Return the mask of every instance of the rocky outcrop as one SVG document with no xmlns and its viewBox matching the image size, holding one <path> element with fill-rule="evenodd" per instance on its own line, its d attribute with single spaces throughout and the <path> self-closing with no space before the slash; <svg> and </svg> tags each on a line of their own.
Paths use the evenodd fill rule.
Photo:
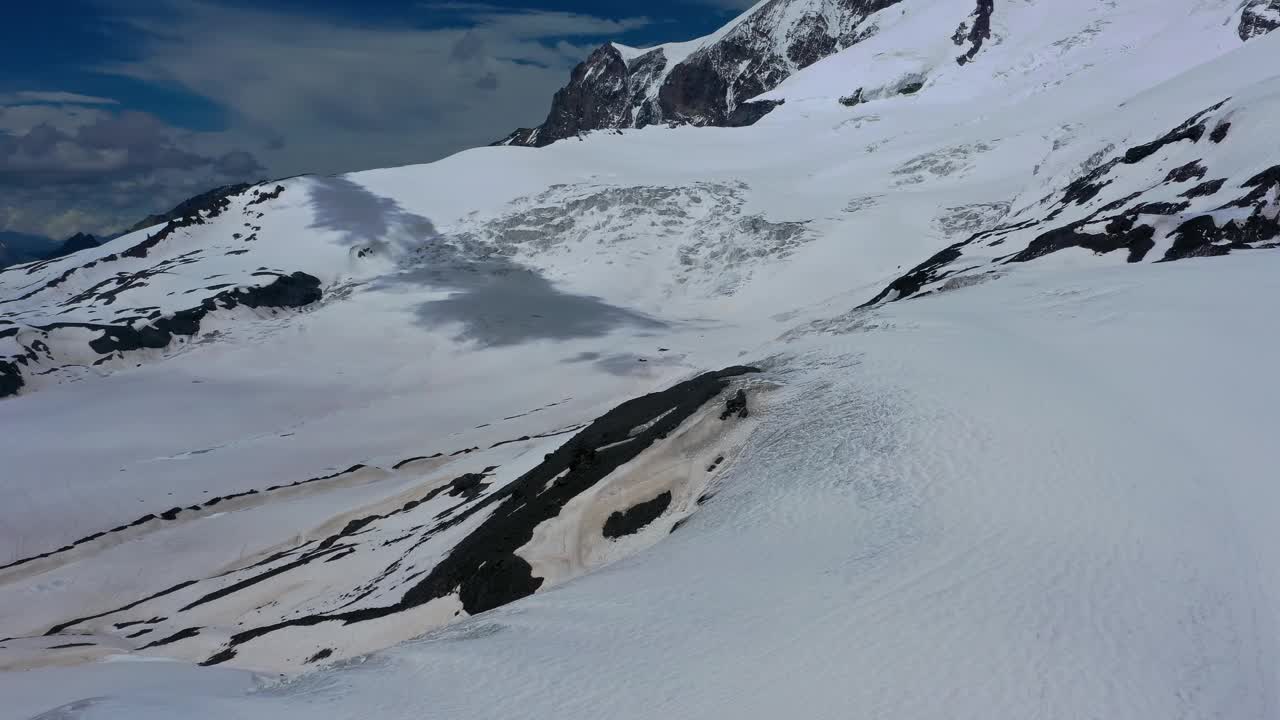
<svg viewBox="0 0 1280 720">
<path fill-rule="evenodd" d="M 977 0 L 977 5 L 971 16 L 971 24 L 967 22 L 960 25 L 953 37 L 955 44 L 962 47 L 967 44 L 969 49 L 962 55 L 956 58 L 956 62 L 962 66 L 974 60 L 981 49 L 985 41 L 991 38 L 991 17 L 994 11 L 994 0 Z"/>
<path fill-rule="evenodd" d="M 251 184 L 243 183 L 218 187 L 185 200 L 167 212 L 148 216 L 124 231 L 120 235 L 128 234 L 146 228 L 176 220 L 197 215 L 202 211 L 206 211 L 224 204 L 225 198 L 237 195 L 250 188 Z"/>
<path fill-rule="evenodd" d="M 1270 32 L 1280 26 L 1280 0 L 1249 0 L 1243 10 L 1240 23 L 1238 27 L 1238 33 L 1242 40 L 1247 41 L 1253 38 Z"/>
<path fill-rule="evenodd" d="M 785 103 L 781 100 L 760 100 L 758 101 L 749 101 L 738 105 L 725 119 L 723 125 L 727 127 L 743 127 L 753 125 L 778 106 Z"/>
<path fill-rule="evenodd" d="M 659 46 L 643 53 L 606 43 L 573 70 L 570 83 L 556 94 L 546 121 L 537 128 L 522 128 L 495 144 L 540 147 L 590 130 L 641 127 L 659 123 L 731 127 L 753 124 L 781 103 L 750 101 L 754 97 L 772 89 L 795 72 L 868 37 L 875 29 L 865 27 L 868 16 L 901 0 L 772 0 L 735 21 L 723 32 L 693 43 L 696 49 L 688 53 L 687 47 Z"/>
<path fill-rule="evenodd" d="M 630 126 L 632 118 L 632 109 L 627 65 L 618 49 L 610 43 L 597 49 L 573 70 L 570 83 L 555 94 L 550 113 L 541 127 L 533 129 L 521 128 L 500 144 L 543 146 L 555 140 L 574 136 L 583 131 Z"/>
<path fill-rule="evenodd" d="M 760 372 L 755 367 L 735 366 L 697 376 L 663 390 L 626 401 L 577 431 L 566 443 L 544 456 L 542 462 L 491 492 L 477 492 L 414 530 L 422 533 L 418 543 L 409 547 L 395 567 L 415 562 L 408 556 L 433 537 L 453 528 L 469 528 L 438 559 L 395 589 L 396 599 L 361 603 L 369 592 L 333 611 L 295 613 L 276 622 L 242 629 L 229 637 L 224 648 L 201 663 L 214 666 L 232 659 L 249 644 L 279 632 L 333 622 L 351 625 L 396 616 L 442 598 L 454 597 L 467 615 L 476 615 L 525 597 L 541 589 L 546 581 L 519 551 L 534 540 L 536 529 L 563 516 L 572 501 L 598 488 L 628 464 L 678 431 L 695 413 L 726 391 L 736 378 Z M 668 490 L 655 497 L 611 514 L 599 531 L 604 538 L 617 539 L 641 530 L 666 512 L 674 499 Z M 378 531 L 376 523 L 387 518 L 387 514 L 352 520 L 335 541 L 351 538 L 357 530 Z M 285 564 L 228 586 L 232 593 L 294 567 Z M 339 548 L 332 543 L 307 547 L 298 562 L 309 561 Z M 84 621 L 79 619 L 55 625 L 48 633 L 59 633 Z M 409 512 L 429 501 L 430 497 L 409 503 L 394 513 Z M 110 614 L 133 609 L 139 602 Z"/>
<path fill-rule="evenodd" d="M 9 361 L 0 361 L 0 398 L 16 395 L 22 388 L 26 384 L 18 365 Z"/>
</svg>

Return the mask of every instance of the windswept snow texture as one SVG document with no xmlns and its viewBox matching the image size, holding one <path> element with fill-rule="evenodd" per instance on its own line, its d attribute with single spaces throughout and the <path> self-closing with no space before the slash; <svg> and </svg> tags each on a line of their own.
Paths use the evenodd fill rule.
<svg viewBox="0 0 1280 720">
<path fill-rule="evenodd" d="M 428 164 L 321 178 L 303 176 L 203 200 L 183 215 L 71 256 L 0 271 L 0 718 L 1274 718 L 1280 713 L 1280 32 L 1240 35 L 1267 6 L 1235 0 L 762 2 L 709 38 L 658 53 L 608 45 L 560 97 L 567 126 L 603 109 L 586 91 L 617 78 L 601 128 L 631 113 L 622 131 L 537 149 L 490 146 Z M 712 127 L 753 102 L 772 109 L 745 127 Z M 671 128 L 669 78 L 681 80 L 682 127 Z M 827 38 L 800 55 L 779 38 Z"/>
</svg>

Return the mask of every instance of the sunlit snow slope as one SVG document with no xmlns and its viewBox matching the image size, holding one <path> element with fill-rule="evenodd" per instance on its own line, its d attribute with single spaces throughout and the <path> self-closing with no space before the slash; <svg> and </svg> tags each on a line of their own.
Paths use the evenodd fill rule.
<svg viewBox="0 0 1280 720">
<path fill-rule="evenodd" d="M 593 133 L 540 148 L 484 147 L 429 165 L 271 182 L 207 204 L 197 213 L 64 258 L 0 271 L 0 717 L 509 717 L 1274 718 L 1280 711 L 1280 572 L 1270 559 L 1280 525 L 1274 432 L 1280 425 L 1279 341 L 1273 316 L 1280 283 L 1280 33 L 1253 32 L 1268 7 L 1229 0 L 1032 1 L 904 0 L 867 15 L 858 43 L 793 73 L 758 100 L 785 101 L 749 128 L 653 127 Z M 821 5 L 761 3 L 755 13 Z"/>
</svg>

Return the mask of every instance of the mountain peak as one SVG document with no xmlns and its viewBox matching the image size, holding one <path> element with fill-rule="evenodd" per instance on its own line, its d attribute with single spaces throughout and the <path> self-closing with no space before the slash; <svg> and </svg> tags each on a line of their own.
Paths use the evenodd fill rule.
<svg viewBox="0 0 1280 720">
<path fill-rule="evenodd" d="M 119 234 L 126 234 L 181 218 L 193 215 L 202 210 L 207 210 L 224 198 L 241 193 L 252 186 L 247 183 L 241 183 L 216 187 L 184 200 L 167 212 L 150 215 Z"/>
<path fill-rule="evenodd" d="M 638 128 L 660 123 L 701 126 L 736 126 L 753 124 L 779 103 L 751 103 L 753 97 L 772 89 L 795 72 L 869 37 L 876 29 L 867 19 L 902 0 L 774 0 L 758 5 L 713 34 L 692 41 L 639 49 L 605 43 L 573 70 L 569 84 L 556 93 L 548 117 L 540 127 L 519 129 L 496 144 L 541 147 L 588 130 Z"/>
<path fill-rule="evenodd" d="M 97 247 L 101 244 L 97 238 L 91 234 L 80 232 L 66 239 L 49 257 L 53 258 L 62 257 L 83 250 Z"/>
<path fill-rule="evenodd" d="M 628 66 L 619 49 L 609 42 L 592 51 L 590 56 L 574 68 L 569 84 L 556 93 L 547 119 L 537 128 L 521 128 L 498 144 L 540 147 L 585 131 L 630 126 L 632 119 L 632 107 L 628 93 L 629 85 Z"/>
</svg>

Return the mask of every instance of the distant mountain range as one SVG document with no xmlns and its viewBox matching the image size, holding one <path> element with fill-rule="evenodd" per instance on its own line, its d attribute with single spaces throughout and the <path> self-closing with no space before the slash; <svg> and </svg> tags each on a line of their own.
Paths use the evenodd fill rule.
<svg viewBox="0 0 1280 720">
<path fill-rule="evenodd" d="M 20 264 L 61 257 L 83 249 L 100 245 L 101 241 L 93 235 L 85 233 L 78 233 L 60 242 L 44 236 L 10 231 L 0 231 L 0 268 Z"/>
<path fill-rule="evenodd" d="M 150 215 L 119 233 L 117 236 L 126 234 L 191 215 L 224 197 L 238 194 L 252 186 L 248 183 L 241 183 L 216 187 L 210 190 L 187 199 L 181 202 L 167 212 L 163 213 Z"/>
</svg>

